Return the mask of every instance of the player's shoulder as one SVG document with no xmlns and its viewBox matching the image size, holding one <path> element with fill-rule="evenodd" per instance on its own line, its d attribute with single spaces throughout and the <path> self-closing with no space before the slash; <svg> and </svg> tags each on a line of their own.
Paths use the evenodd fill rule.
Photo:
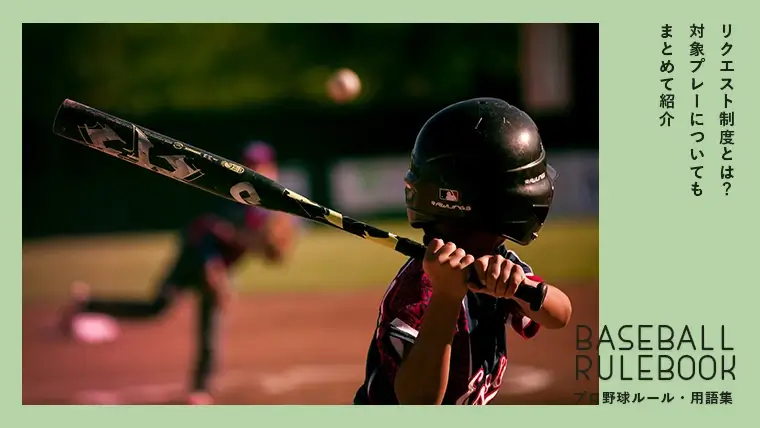
<svg viewBox="0 0 760 428">
<path fill-rule="evenodd" d="M 399 289 L 406 289 L 420 291 L 431 289 L 430 281 L 428 277 L 425 273 L 422 266 L 422 261 L 414 259 L 409 259 L 405 264 L 400 267 L 393 281 Z"/>
<path fill-rule="evenodd" d="M 432 293 L 432 288 L 429 280 L 422 267 L 422 261 L 410 259 L 401 267 L 387 289 L 380 304 L 379 327 L 378 334 L 386 334 L 382 331 L 389 332 L 390 336 L 402 341 L 414 341 L 421 323 Z M 394 345 L 400 356 L 404 351 L 397 340 Z"/>
<path fill-rule="evenodd" d="M 516 251 L 509 249 L 504 245 L 500 245 L 497 250 L 497 253 L 516 264 L 520 265 L 525 273 L 529 275 L 534 274 L 532 267 L 518 255 Z"/>
<path fill-rule="evenodd" d="M 383 305 L 386 309 L 397 310 L 417 304 L 428 302 L 432 289 L 429 279 L 423 270 L 421 261 L 413 259 L 409 259 L 398 271 L 396 275 L 390 283 L 383 299 Z"/>
</svg>

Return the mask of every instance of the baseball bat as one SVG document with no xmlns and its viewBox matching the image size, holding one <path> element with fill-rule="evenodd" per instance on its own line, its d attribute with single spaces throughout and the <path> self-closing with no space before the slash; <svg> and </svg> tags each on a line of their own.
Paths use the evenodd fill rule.
<svg viewBox="0 0 760 428">
<path fill-rule="evenodd" d="M 411 258 L 422 259 L 427 248 L 415 241 L 384 231 L 325 207 L 240 164 L 116 117 L 67 98 L 58 109 L 53 126 L 53 132 L 57 135 L 173 179 L 235 202 L 290 214 L 336 228 L 392 249 Z M 532 310 L 537 311 L 543 304 L 547 289 L 543 283 L 537 287 L 523 286 L 518 288 L 515 297 L 528 302 Z M 473 273 L 473 280 L 479 283 Z"/>
</svg>

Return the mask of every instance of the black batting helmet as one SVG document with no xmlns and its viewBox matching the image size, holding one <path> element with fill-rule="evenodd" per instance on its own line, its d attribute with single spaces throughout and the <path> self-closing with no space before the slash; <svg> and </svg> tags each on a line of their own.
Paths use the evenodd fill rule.
<svg viewBox="0 0 760 428">
<path fill-rule="evenodd" d="M 432 116 L 424 125 L 418 135 L 412 152 L 410 168 L 405 177 L 407 215 L 412 226 L 418 228 L 434 223 L 453 220 L 459 224 L 499 235 L 522 245 L 527 245 L 536 238 L 548 214 L 553 197 L 556 172 L 546 163 L 546 154 L 535 123 L 526 113 L 502 100 L 493 98 L 475 98 L 450 105 Z"/>
</svg>

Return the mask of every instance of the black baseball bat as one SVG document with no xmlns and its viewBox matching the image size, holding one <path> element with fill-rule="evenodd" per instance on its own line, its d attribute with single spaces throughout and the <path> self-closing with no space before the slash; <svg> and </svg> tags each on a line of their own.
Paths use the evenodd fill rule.
<svg viewBox="0 0 760 428">
<path fill-rule="evenodd" d="M 129 122 L 67 98 L 58 109 L 53 126 L 53 132 L 60 136 L 165 176 L 206 191 L 220 197 L 243 204 L 256 206 L 297 216 L 342 230 L 364 239 L 383 245 L 409 257 L 422 259 L 427 249 L 422 244 L 379 229 L 318 204 L 270 179 L 240 164 Z M 537 311 L 543 304 L 547 289 L 543 283 L 536 287 L 520 286 L 514 296 L 529 303 L 532 310 Z"/>
</svg>

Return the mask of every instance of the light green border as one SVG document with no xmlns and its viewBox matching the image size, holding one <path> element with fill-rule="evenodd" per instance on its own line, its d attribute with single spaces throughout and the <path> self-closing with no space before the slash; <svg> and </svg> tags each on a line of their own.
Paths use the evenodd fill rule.
<svg viewBox="0 0 760 428">
<path fill-rule="evenodd" d="M 755 79 L 760 63 L 748 45 L 752 27 L 744 14 L 733 8 L 732 18 L 718 19 L 727 1 L 700 7 L 699 20 L 663 18 L 678 15 L 676 7 L 663 4 L 646 12 L 626 11 L 624 20 L 602 20 L 601 30 L 600 265 L 600 321 L 616 329 L 625 324 L 670 325 L 678 331 L 688 325 L 698 344 L 702 325 L 706 326 L 706 345 L 719 348 L 713 351 L 640 351 L 640 354 L 664 354 L 673 357 L 736 357 L 735 381 L 656 381 L 624 382 L 619 379 L 599 383 L 602 391 L 626 391 L 644 396 L 661 396 L 669 392 L 676 399 L 668 405 L 657 401 L 626 405 L 632 413 L 625 419 L 631 422 L 653 416 L 655 408 L 666 422 L 678 413 L 681 426 L 704 426 L 717 420 L 726 425 L 744 425 L 750 423 L 726 418 L 730 414 L 738 415 L 753 405 L 752 379 L 758 377 L 753 355 L 758 355 L 752 316 L 758 292 L 742 278 L 754 278 L 758 264 L 753 260 L 758 212 L 753 183 L 758 183 L 758 173 L 751 161 L 760 151 L 749 108 L 760 87 Z M 738 176 L 726 197 L 720 183 L 719 111 L 723 110 L 721 87 L 721 59 L 734 60 L 732 107 L 742 119 L 736 121 L 735 167 Z M 660 127 L 659 95 L 662 91 L 660 65 L 663 42 L 660 27 L 665 24 L 672 24 L 675 63 L 676 123 L 670 129 Z M 694 178 L 690 170 L 692 146 L 690 116 L 692 111 L 703 113 L 706 138 L 701 147 L 705 155 L 702 197 L 692 196 L 689 187 Z M 694 76 L 705 83 L 700 90 L 700 109 L 695 110 L 691 79 L 691 24 L 705 25 L 703 43 L 707 61 Z M 731 391 L 734 405 L 702 406 L 689 404 L 692 392 Z M 636 351 L 608 351 L 602 358 L 625 356 L 625 372 L 633 375 L 638 362 Z M 733 24 L 729 40 L 735 46 L 726 58 L 720 58 L 723 24 Z M 720 352 L 720 325 L 725 326 L 726 344 L 736 350 Z M 604 405 L 610 413 L 622 404 Z M 672 13 L 657 12 L 672 8 Z M 658 337 L 647 331 L 646 337 Z"/>
<path fill-rule="evenodd" d="M 55 22 L 160 20 L 205 21 L 433 21 L 601 21 L 601 281 L 601 321 L 614 327 L 624 324 L 727 325 L 730 341 L 740 354 L 737 371 L 739 380 L 725 384 L 681 383 L 605 383 L 601 389 L 675 394 L 704 389 L 733 391 L 735 405 L 696 408 L 684 403 L 589 407 L 530 407 L 496 406 L 480 409 L 453 408 L 265 407 L 131 407 L 95 409 L 75 407 L 28 407 L 21 413 L 5 412 L 5 420 L 37 426 L 134 426 L 139 420 L 164 425 L 169 422 L 188 427 L 222 423 L 232 425 L 303 425 L 387 426 L 391 424 L 422 424 L 471 426 L 481 423 L 529 426 L 640 425 L 723 426 L 749 425 L 755 414 L 751 412 L 753 388 L 758 375 L 755 315 L 756 222 L 755 188 L 760 170 L 751 164 L 759 146 L 750 108 L 758 91 L 755 22 L 751 8 L 728 1 L 687 5 L 658 1 L 627 3 L 592 1 L 511 2 L 489 1 L 452 2 L 449 7 L 432 0 L 365 3 L 353 1 L 271 2 L 258 6 L 251 2 L 218 0 L 208 5 L 137 0 L 110 5 L 99 1 L 40 2 L 11 7 L 14 18 L 5 17 L 0 30 L 4 55 L 2 83 L 6 100 L 20 100 L 21 29 L 17 20 Z M 708 50 L 716 51 L 715 28 L 731 21 L 737 45 L 732 54 L 737 61 L 735 107 L 738 112 L 737 179 L 728 198 L 713 191 L 699 199 L 688 195 L 688 133 L 683 123 L 667 131 L 658 127 L 660 24 L 673 23 L 681 32 L 692 22 L 683 17 L 703 18 L 709 34 Z M 5 102 L 3 118 L 8 132 L 4 146 L 4 193 L 9 200 L 20 200 L 20 159 L 20 109 L 17 103 Z M 21 283 L 19 254 L 9 250 L 3 261 L 8 280 L 2 313 L 9 319 L 1 325 L 6 338 L 18 337 Z M 5 402 L 18 404 L 21 369 L 14 364 L 13 349 L 7 344 L 3 371 Z M 5 203 L 4 237 L 18 236 L 20 204 Z M 718 79 L 713 70 L 705 70 L 705 79 Z M 682 47 L 687 41 L 683 32 L 678 37 Z M 636 354 L 626 354 L 632 363 Z M 686 61 L 685 52 L 677 60 Z"/>
</svg>

